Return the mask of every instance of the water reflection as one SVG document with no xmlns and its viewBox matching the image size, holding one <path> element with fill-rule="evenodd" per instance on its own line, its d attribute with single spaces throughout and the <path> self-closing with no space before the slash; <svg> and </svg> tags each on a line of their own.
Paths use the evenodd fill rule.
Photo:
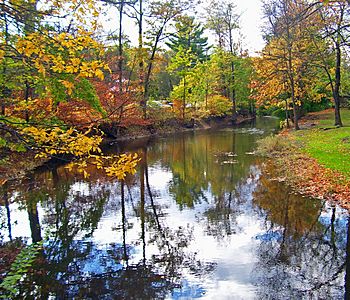
<svg viewBox="0 0 350 300">
<path fill-rule="evenodd" d="M 38 298 L 82 298 L 161 299 L 165 298 L 186 299 L 201 297 L 206 298 L 248 299 L 261 298 L 275 299 L 311 297 L 324 298 L 327 294 L 339 299 L 345 291 L 344 280 L 350 255 L 347 214 L 337 208 L 328 206 L 323 202 L 304 198 L 291 194 L 287 188 L 270 176 L 274 170 L 265 170 L 251 153 L 257 139 L 273 130 L 277 122 L 266 120 L 251 127 L 202 132 L 193 132 L 153 141 L 129 143 L 118 149 L 110 148 L 106 151 L 136 150 L 142 159 L 136 175 L 128 177 L 124 183 L 117 182 L 92 169 L 90 179 L 86 180 L 78 174 L 70 173 L 63 166 L 40 170 L 22 181 L 2 187 L 1 225 L 0 236 L 2 246 L 19 237 L 24 242 L 44 241 L 44 248 L 34 269 L 22 285 L 22 296 L 31 294 Z"/>
<path fill-rule="evenodd" d="M 259 261 L 255 268 L 254 274 L 258 274 L 255 279 L 259 287 L 259 295 L 263 300 L 267 297 L 274 298 L 290 298 L 343 299 L 343 291 L 346 256 L 347 235 L 349 223 L 346 214 L 337 207 L 331 207 L 323 201 L 307 199 L 291 193 L 284 185 L 271 178 L 268 174 L 273 174 L 272 168 L 266 166 L 267 172 L 260 180 L 258 187 L 254 193 L 254 203 L 260 211 L 262 215 L 266 215 L 265 224 L 266 231 L 256 237 L 262 241 L 257 249 L 257 254 Z"/>
</svg>

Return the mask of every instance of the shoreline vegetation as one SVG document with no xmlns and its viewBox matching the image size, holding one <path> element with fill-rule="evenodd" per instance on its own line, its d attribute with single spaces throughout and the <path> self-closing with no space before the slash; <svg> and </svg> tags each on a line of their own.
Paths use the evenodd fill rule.
<svg viewBox="0 0 350 300">
<path fill-rule="evenodd" d="M 110 138 L 107 133 L 102 143 L 104 145 L 110 145 L 131 140 L 135 140 L 154 136 L 154 137 L 171 135 L 180 132 L 199 130 L 211 129 L 224 126 L 237 126 L 246 122 L 251 122 L 256 116 L 247 116 L 239 115 L 233 120 L 230 116 L 216 117 L 210 117 L 189 121 L 191 122 L 184 123 L 179 119 L 170 119 L 161 126 L 145 126 L 137 125 L 122 129 L 119 133 L 118 137 L 114 138 Z M 69 162 L 72 158 L 68 159 L 62 157 L 39 158 L 35 158 L 36 152 L 34 151 L 18 152 L 14 151 L 10 153 L 1 153 L 5 158 L 4 162 L 0 164 L 0 185 L 5 183 L 6 181 L 15 180 L 23 177 L 30 172 L 39 167 L 43 166 L 53 160 L 60 160 Z"/>
<path fill-rule="evenodd" d="M 309 197 L 321 199 L 336 203 L 345 208 L 350 210 L 350 109 L 344 109 L 341 116 L 344 121 L 344 127 L 337 127 L 332 125 L 334 113 L 332 109 L 319 112 L 309 113 L 300 120 L 300 131 L 285 129 L 276 135 L 267 137 L 259 141 L 256 154 L 268 158 L 262 165 L 266 174 L 270 174 L 273 166 L 273 180 L 284 182 L 295 192 Z M 238 116 L 234 121 L 229 116 L 198 119 L 184 124 L 179 120 L 170 120 L 162 126 L 131 126 L 122 130 L 117 138 L 105 138 L 103 144 L 111 144 L 150 137 L 166 136 L 179 132 L 210 129 L 226 126 L 236 126 L 254 120 L 255 116 Z M 35 153 L 30 151 L 25 153 L 12 153 L 6 164 L 2 164 L 0 170 L 0 183 L 2 184 L 7 181 L 19 179 L 37 168 L 49 163 L 52 159 L 34 159 Z"/>
<path fill-rule="evenodd" d="M 343 109 L 342 113 L 343 127 L 333 126 L 334 113 L 332 109 L 323 111 L 314 113 L 310 113 L 301 119 L 300 126 L 301 130 L 297 131 L 284 129 L 277 135 L 268 137 L 259 141 L 256 153 L 270 159 L 262 165 L 267 173 L 269 173 L 267 166 L 272 165 L 276 167 L 276 175 L 273 179 L 284 182 L 288 185 L 296 192 L 308 197 L 323 199 L 337 204 L 346 209 L 350 210 L 350 109 Z"/>
</svg>

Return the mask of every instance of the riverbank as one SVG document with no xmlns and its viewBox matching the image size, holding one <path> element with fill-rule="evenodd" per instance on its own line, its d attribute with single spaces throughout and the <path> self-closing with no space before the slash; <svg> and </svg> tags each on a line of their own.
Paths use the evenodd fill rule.
<svg viewBox="0 0 350 300">
<path fill-rule="evenodd" d="M 191 120 L 185 123 L 181 120 L 177 119 L 170 119 L 161 124 L 154 124 L 146 126 L 131 126 L 121 129 L 116 138 L 111 138 L 106 134 L 101 146 L 106 145 L 149 137 L 164 136 L 181 132 L 217 128 L 227 126 L 237 126 L 254 119 L 254 117 L 239 115 L 233 122 L 231 117 L 211 117 L 203 119 Z M 7 150 L 7 151 L 0 152 L 0 186 L 7 181 L 21 178 L 33 170 L 49 162 L 51 159 L 43 159 L 35 158 L 35 152 L 31 151 L 21 152 L 11 151 Z"/>
<path fill-rule="evenodd" d="M 247 116 L 239 115 L 233 120 L 231 116 L 219 117 L 210 117 L 198 119 L 192 119 L 185 122 L 183 120 L 174 118 L 170 119 L 157 123 L 146 126 L 139 125 L 131 126 L 124 128 L 120 128 L 117 134 L 109 135 L 108 142 L 112 142 L 116 143 L 122 141 L 132 140 L 154 136 L 165 136 L 181 132 L 219 128 L 231 126 L 238 126 L 247 122 L 250 122 L 255 119 L 255 116 Z M 108 135 L 108 131 L 106 131 L 107 137 Z"/>
<path fill-rule="evenodd" d="M 332 110 L 329 110 L 321 112 L 308 114 L 300 122 L 301 131 L 284 130 L 277 136 L 269 137 L 259 142 L 257 153 L 270 158 L 270 163 L 273 163 L 278 168 L 278 176 L 277 180 L 284 181 L 289 185 L 297 192 L 307 196 L 333 201 L 345 208 L 350 210 L 350 110 L 343 110 L 342 117 L 344 127 L 339 128 L 332 125 L 334 121 L 334 115 Z"/>
</svg>

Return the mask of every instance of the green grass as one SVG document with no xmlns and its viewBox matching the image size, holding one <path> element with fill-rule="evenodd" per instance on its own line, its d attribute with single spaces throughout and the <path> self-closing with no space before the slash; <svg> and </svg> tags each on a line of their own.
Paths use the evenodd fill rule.
<svg viewBox="0 0 350 300">
<path fill-rule="evenodd" d="M 344 127 L 340 128 L 336 128 L 334 125 L 334 114 L 330 113 L 324 116 L 319 122 L 318 126 L 312 129 L 299 131 L 294 133 L 298 140 L 302 142 L 304 146 L 303 150 L 318 161 L 322 165 L 333 170 L 339 171 L 341 173 L 348 179 L 350 179 L 350 109 L 343 109 L 341 114 Z M 327 127 L 327 131 L 323 129 Z"/>
</svg>

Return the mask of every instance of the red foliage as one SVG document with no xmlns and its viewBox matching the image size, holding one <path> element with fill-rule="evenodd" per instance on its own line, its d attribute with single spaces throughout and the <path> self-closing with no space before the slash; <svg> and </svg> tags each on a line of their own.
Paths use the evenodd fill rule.
<svg viewBox="0 0 350 300">
<path fill-rule="evenodd" d="M 85 128 L 89 127 L 93 123 L 98 123 L 102 119 L 102 115 L 91 107 L 88 103 L 80 100 L 71 100 L 69 101 L 60 103 L 57 108 L 56 116 L 67 124 L 81 128 Z"/>
<path fill-rule="evenodd" d="M 114 74 L 107 80 L 96 82 L 94 82 L 94 85 L 102 106 L 107 113 L 107 122 L 110 122 L 116 124 L 121 127 L 127 127 L 131 125 L 145 126 L 150 124 L 149 120 L 144 120 L 140 107 L 140 103 L 139 98 L 136 91 L 132 91 L 128 90 L 127 83 L 124 84 L 121 92 L 119 91 L 118 80 L 116 80 Z"/>
</svg>

